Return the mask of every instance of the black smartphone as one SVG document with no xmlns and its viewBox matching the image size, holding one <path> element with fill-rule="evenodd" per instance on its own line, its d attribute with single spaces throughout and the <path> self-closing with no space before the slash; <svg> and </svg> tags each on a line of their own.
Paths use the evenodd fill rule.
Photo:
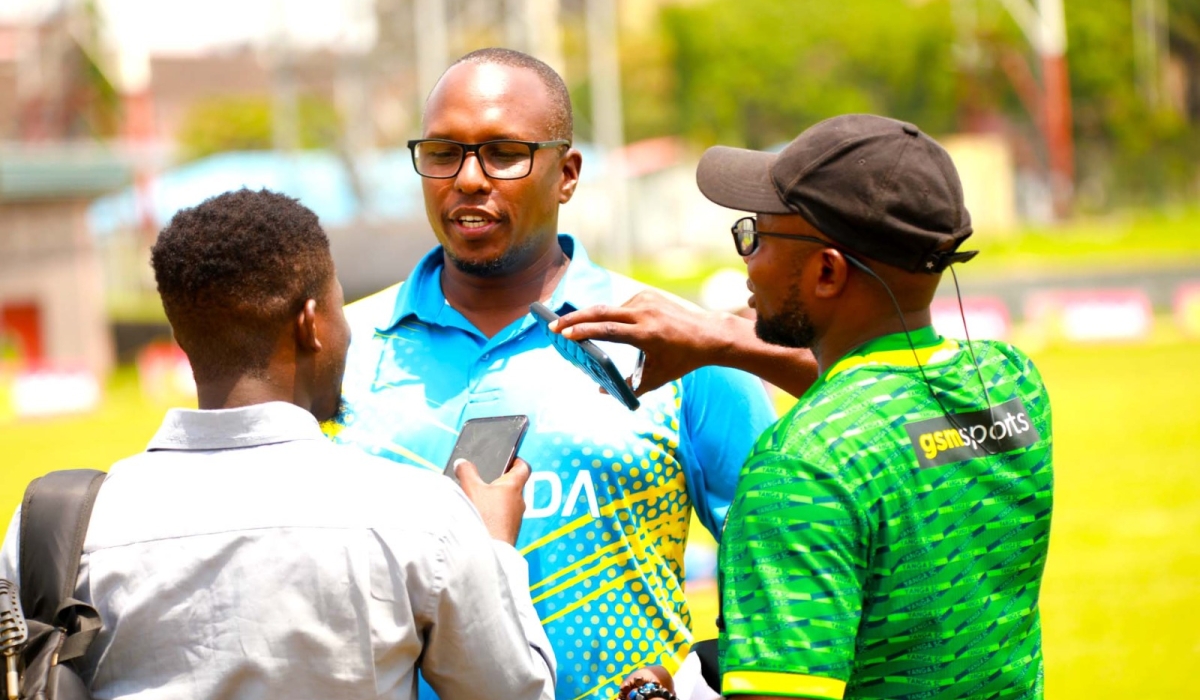
<svg viewBox="0 0 1200 700">
<path fill-rule="evenodd" d="M 561 334 L 550 331 L 547 325 L 559 316 L 539 301 L 531 304 L 531 311 L 540 322 L 544 331 L 560 354 L 588 374 L 609 393 L 631 410 L 636 410 L 641 404 L 609 356 L 594 343 L 588 340 L 578 341 L 565 338 Z"/>
<path fill-rule="evenodd" d="M 511 415 L 470 419 L 464 423 L 444 471 L 445 475 L 458 482 L 453 463 L 462 457 L 476 466 L 482 480 L 487 483 L 495 481 L 511 466 L 528 427 L 528 417 L 524 415 Z"/>
</svg>

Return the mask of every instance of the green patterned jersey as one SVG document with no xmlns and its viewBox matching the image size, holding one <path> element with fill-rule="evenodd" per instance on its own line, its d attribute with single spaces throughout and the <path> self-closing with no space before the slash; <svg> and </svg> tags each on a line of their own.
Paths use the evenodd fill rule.
<svg viewBox="0 0 1200 700">
<path fill-rule="evenodd" d="M 863 346 L 831 367 L 784 418 L 762 435 L 743 469 L 720 546 L 722 616 L 721 659 L 724 693 L 820 698 L 1042 698 L 1042 661 L 1038 595 L 1048 547 L 1052 494 L 1051 415 L 1047 394 L 1036 368 L 1020 350 L 1001 342 L 972 342 L 979 372 L 967 347 L 924 328 L 911 334 L 886 335 Z"/>
</svg>

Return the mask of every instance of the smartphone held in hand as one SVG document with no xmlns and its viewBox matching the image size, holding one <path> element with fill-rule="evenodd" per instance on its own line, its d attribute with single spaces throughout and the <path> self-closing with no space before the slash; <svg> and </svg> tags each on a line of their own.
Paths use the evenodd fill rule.
<svg viewBox="0 0 1200 700">
<path fill-rule="evenodd" d="M 524 414 L 470 419 L 464 423 L 444 471 L 446 476 L 458 481 L 454 466 L 459 459 L 465 459 L 475 465 L 482 480 L 487 483 L 495 481 L 511 466 L 528 427 L 528 418 Z"/>
<path fill-rule="evenodd" d="M 590 340 L 576 341 L 549 330 L 548 324 L 557 319 L 558 315 L 540 302 L 535 302 L 530 307 L 531 311 L 538 320 L 554 346 L 563 357 L 586 373 L 611 395 L 632 411 L 639 407 L 640 402 L 608 355 Z M 640 382 L 640 364 L 645 361 L 643 355 L 639 360 L 639 366 L 635 372 L 635 385 Z"/>
</svg>

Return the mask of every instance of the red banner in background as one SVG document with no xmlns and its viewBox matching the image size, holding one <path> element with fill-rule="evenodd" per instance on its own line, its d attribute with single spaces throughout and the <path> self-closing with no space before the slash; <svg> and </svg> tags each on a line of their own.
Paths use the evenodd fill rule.
<svg viewBox="0 0 1200 700">
<path fill-rule="evenodd" d="M 137 359 L 138 378 L 142 393 L 149 399 L 164 406 L 191 405 L 195 403 L 196 391 L 193 374 L 185 353 L 173 342 L 158 341 L 146 345 L 139 353 Z"/>
</svg>

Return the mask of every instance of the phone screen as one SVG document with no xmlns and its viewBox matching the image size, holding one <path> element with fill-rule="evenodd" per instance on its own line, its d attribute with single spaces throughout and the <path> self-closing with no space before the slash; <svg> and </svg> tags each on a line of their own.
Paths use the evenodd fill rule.
<svg viewBox="0 0 1200 700">
<path fill-rule="evenodd" d="M 471 419 L 463 424 L 459 437 L 446 464 L 444 474 L 458 482 L 453 465 L 460 458 L 468 460 L 476 466 L 482 480 L 487 483 L 491 483 L 501 476 L 512 464 L 528 426 L 528 417 L 523 415 L 514 415 Z"/>
</svg>

